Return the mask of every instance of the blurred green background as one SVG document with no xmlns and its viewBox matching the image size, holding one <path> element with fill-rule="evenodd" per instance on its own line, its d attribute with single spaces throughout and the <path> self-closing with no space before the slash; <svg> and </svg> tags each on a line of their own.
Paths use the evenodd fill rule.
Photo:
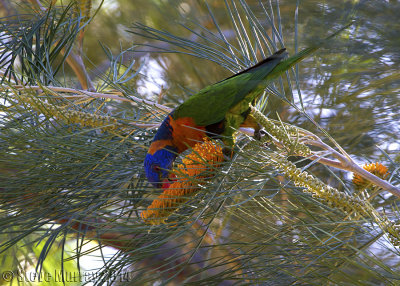
<svg viewBox="0 0 400 286">
<path fill-rule="evenodd" d="M 335 31 L 353 19 L 354 24 L 297 67 L 298 85 L 290 89 L 286 83 L 282 85 L 289 104 L 277 96 L 269 96 L 265 111 L 270 116 L 317 133 L 318 129 L 305 115 L 309 116 L 324 129 L 359 163 L 382 162 L 391 170 L 391 180 L 398 183 L 400 154 L 399 132 L 400 128 L 400 20 L 400 1 L 344 1 L 340 0 L 324 1 L 269 1 L 247 0 L 248 5 L 270 35 L 272 28 L 266 19 L 264 9 L 274 12 L 276 25 L 282 29 L 283 43 L 291 55 Z M 274 181 L 261 193 L 255 192 L 230 203 L 225 219 L 216 220 L 224 231 L 224 243 L 242 255 L 246 251 L 255 256 L 251 265 L 254 272 L 229 284 L 251 284 L 255 281 L 261 285 L 311 285 L 328 283 L 344 285 L 397 285 L 400 271 L 398 250 L 380 239 L 382 235 L 371 231 L 374 238 L 353 242 L 350 229 L 336 230 L 334 223 L 341 223 L 342 217 L 336 218 L 334 213 L 323 216 L 325 209 L 301 193 L 276 195 L 281 185 Z M 170 43 L 147 38 L 139 35 L 138 23 L 201 43 L 203 35 L 218 34 L 214 19 L 225 36 L 235 47 L 240 48 L 226 3 L 232 7 L 242 1 L 131 0 L 127 1 L 93 1 L 91 10 L 97 13 L 86 28 L 82 49 L 83 60 L 96 89 L 100 91 L 114 88 L 103 83 L 110 75 L 110 58 L 120 57 L 120 62 L 127 66 L 133 63 L 133 69 L 140 72 L 125 84 L 133 95 L 174 107 L 203 87 L 228 77 L 236 70 L 209 60 L 185 54 L 159 51 L 179 49 Z M 137 197 L 131 194 L 136 187 L 116 187 L 140 174 L 145 149 L 153 134 L 139 134 L 143 146 L 116 144 L 115 137 L 89 137 L 70 138 L 68 129 L 57 139 L 66 142 L 66 146 L 56 146 L 53 161 L 45 162 L 52 166 L 68 157 L 73 162 L 64 169 L 55 169 L 54 176 L 47 179 L 52 183 L 65 177 L 67 183 L 82 180 L 82 185 L 70 187 L 83 192 L 82 196 L 86 201 L 66 210 L 83 216 L 97 207 L 108 214 L 108 210 L 99 201 L 104 198 L 104 202 L 117 191 L 128 192 L 116 202 L 129 201 L 135 211 Z M 66 253 L 63 257 L 57 249 L 64 245 L 64 239 L 56 236 L 63 233 L 64 229 L 56 229 L 41 236 L 30 233 L 41 218 L 40 211 L 29 214 L 32 218 L 31 230 L 23 221 L 23 216 L 16 220 L 18 226 L 26 230 L 26 240 L 16 244 L 15 256 L 11 259 L 11 250 L 0 255 L 0 270 L 16 269 L 22 261 L 27 261 L 32 271 L 46 240 L 54 237 L 53 251 L 43 265 L 43 269 L 59 268 L 61 259 L 80 254 L 73 249 L 80 247 L 72 236 L 66 239 Z M 137 233 L 149 233 L 152 239 L 175 244 L 171 247 L 188 247 L 186 237 L 178 236 L 176 228 L 152 229 L 138 224 Z M 313 173 L 324 178 L 326 183 L 348 192 L 351 188 L 351 173 L 311 167 Z M 0 0 L 0 13 L 2 17 L 26 13 L 33 2 Z M 81 157 L 104 164 L 94 178 L 90 177 L 87 183 L 80 173 Z M 75 74 L 66 64 L 56 78 L 64 87 L 81 88 Z M 398 203 L 392 196 L 377 197 L 374 206 L 380 211 L 386 207 L 394 212 L 398 211 Z M 9 217 L 3 212 L 0 224 L 3 242 L 15 237 Z M 129 258 L 134 262 L 141 261 L 133 246 L 133 256 L 116 255 L 120 259 L 126 259 L 125 263 L 113 261 L 113 269 L 129 269 Z M 131 105 L 117 104 L 111 110 L 110 114 L 124 117 L 125 113 L 134 117 Z M 338 255 L 335 243 L 325 245 L 326 228 L 337 231 Z M 18 178 L 12 184 L 24 183 L 39 188 L 47 181 L 24 181 Z M 93 145 L 84 150 L 68 153 L 70 145 L 84 146 L 89 140 Z M 146 259 L 163 253 L 163 249 L 146 252 L 145 247 L 140 254 Z M 142 274 L 142 283 L 158 285 L 162 279 L 151 279 Z M 274 204 L 267 201 L 254 203 L 250 197 L 275 199 Z M 128 220 L 118 226 L 128 233 L 132 222 Z M 195 269 L 198 273 L 207 259 L 205 253 Z M 77 264 L 64 263 L 65 270 L 76 271 Z M 198 285 L 207 285 L 213 281 L 211 277 L 203 278 Z M 280 239 L 280 234 L 294 230 L 283 243 Z M 25 244 L 32 247 L 31 253 L 19 253 Z M 142 271 L 158 268 L 152 264 L 144 264 Z M 215 285 L 225 285 L 223 279 L 215 278 Z M 31 156 L 26 169 L 31 170 L 29 165 L 37 160 Z M 312 247 L 315 241 L 322 242 L 317 250 Z M 101 260 L 101 253 L 96 252 L 93 259 Z M 98 248 L 98 244 L 90 243 L 86 248 Z M 67 1 L 57 1 L 56 5 L 66 5 Z M 367 254 L 357 252 L 352 248 L 365 250 Z M 87 270 L 91 266 L 81 264 L 82 269 Z M 330 253 L 341 260 L 331 260 Z M 257 51 L 258 60 L 262 59 L 262 53 Z M 320 256 L 326 259 L 318 265 Z M 321 220 L 312 216 L 316 214 L 321 215 Z M 137 189 L 146 190 L 140 183 Z M 10 212 L 16 216 L 24 212 Z M 283 259 L 284 255 L 289 255 L 289 261 Z M 339 241 L 343 232 L 346 239 Z M 274 237 L 270 245 L 269 234 Z M 81 285 L 79 281 L 68 285 Z M 276 39 L 278 48 L 283 45 Z M 319 273 L 319 265 L 325 269 Z M 273 51 L 264 51 L 267 56 Z"/>
</svg>

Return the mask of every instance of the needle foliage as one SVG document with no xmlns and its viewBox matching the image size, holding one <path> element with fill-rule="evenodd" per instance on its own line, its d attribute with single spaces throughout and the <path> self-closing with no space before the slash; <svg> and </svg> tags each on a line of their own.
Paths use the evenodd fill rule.
<svg viewBox="0 0 400 286">
<path fill-rule="evenodd" d="M 116 7 L 101 3 L 99 7 L 88 0 L 68 3 L 31 1 L 31 7 L 17 5 L 2 20 L 0 26 L 0 247 L 1 269 L 22 275 L 33 271 L 63 274 L 51 276 L 52 282 L 59 278 L 77 286 L 89 281 L 97 285 L 244 285 L 396 285 L 400 279 L 399 248 L 399 197 L 375 184 L 366 182 L 361 188 L 351 182 L 352 174 L 342 165 L 328 164 L 335 158 L 361 163 L 379 162 L 386 166 L 375 172 L 395 187 L 400 185 L 399 122 L 399 54 L 396 43 L 400 30 L 394 12 L 400 5 L 391 1 L 320 1 L 250 1 L 241 0 L 207 1 L 119 1 Z M 210 162 L 195 162 L 212 170 L 212 175 L 184 178 L 196 191 L 181 200 L 161 223 L 149 224 L 141 215 L 162 192 L 148 184 L 144 175 L 143 160 L 158 126 L 171 109 L 201 88 L 252 65 L 283 47 L 292 55 L 341 29 L 351 21 L 355 22 L 302 63 L 287 71 L 265 90 L 255 106 L 263 113 L 260 119 L 269 134 L 261 143 L 244 134 L 238 134 L 234 157 L 210 168 Z M 185 169 L 181 174 L 192 174 L 184 167 L 189 158 L 198 158 L 201 151 L 189 151 L 177 159 L 176 170 Z M 121 43 L 107 39 L 100 44 L 94 35 L 107 35 L 111 26 L 121 39 Z M 67 273 L 82 273 L 77 281 L 69 281 Z M 127 22 L 113 23 L 110 19 L 112 13 Z M 138 21 L 123 14 L 134 11 L 136 6 Z M 103 261 L 93 269 L 86 262 Z M 0 284 L 10 283 L 4 274 Z M 372 9 L 377 17 L 371 18 Z"/>
</svg>

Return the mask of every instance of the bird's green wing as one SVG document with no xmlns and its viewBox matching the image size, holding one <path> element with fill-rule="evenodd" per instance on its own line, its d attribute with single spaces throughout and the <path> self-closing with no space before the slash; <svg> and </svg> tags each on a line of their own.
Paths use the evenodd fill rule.
<svg viewBox="0 0 400 286">
<path fill-rule="evenodd" d="M 173 115 L 174 119 L 186 117 L 193 118 L 196 124 L 200 126 L 205 126 L 219 122 L 224 119 L 226 113 L 234 106 L 250 94 L 254 94 L 253 98 L 263 91 L 267 84 L 263 82 L 269 73 L 273 70 L 286 54 L 283 49 L 252 67 L 233 76 L 212 85 L 208 86 L 192 96 L 181 105 L 175 109 Z"/>
</svg>

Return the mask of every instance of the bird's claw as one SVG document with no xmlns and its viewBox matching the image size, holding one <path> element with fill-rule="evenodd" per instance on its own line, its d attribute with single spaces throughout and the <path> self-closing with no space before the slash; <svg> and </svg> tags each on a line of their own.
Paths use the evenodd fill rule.
<svg viewBox="0 0 400 286">
<path fill-rule="evenodd" d="M 255 130 L 254 135 L 254 139 L 259 140 L 257 141 L 261 141 L 265 136 L 268 136 L 267 139 L 269 136 L 267 132 L 263 129 L 258 129 L 260 130 Z"/>
<path fill-rule="evenodd" d="M 226 146 L 222 148 L 222 152 L 224 159 L 224 160 L 228 161 L 232 159 L 234 153 L 232 148 L 228 147 L 226 147 Z"/>
</svg>

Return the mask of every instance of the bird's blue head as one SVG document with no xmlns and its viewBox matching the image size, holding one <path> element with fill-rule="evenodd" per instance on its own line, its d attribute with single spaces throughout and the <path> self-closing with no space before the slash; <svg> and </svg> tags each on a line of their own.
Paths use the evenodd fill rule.
<svg viewBox="0 0 400 286">
<path fill-rule="evenodd" d="M 168 179 L 169 172 L 176 157 L 177 149 L 171 146 L 167 146 L 162 149 L 158 150 L 152 154 L 148 153 L 145 158 L 144 164 L 146 176 L 149 182 L 153 184 L 156 188 L 161 188 L 165 179 Z"/>
</svg>

